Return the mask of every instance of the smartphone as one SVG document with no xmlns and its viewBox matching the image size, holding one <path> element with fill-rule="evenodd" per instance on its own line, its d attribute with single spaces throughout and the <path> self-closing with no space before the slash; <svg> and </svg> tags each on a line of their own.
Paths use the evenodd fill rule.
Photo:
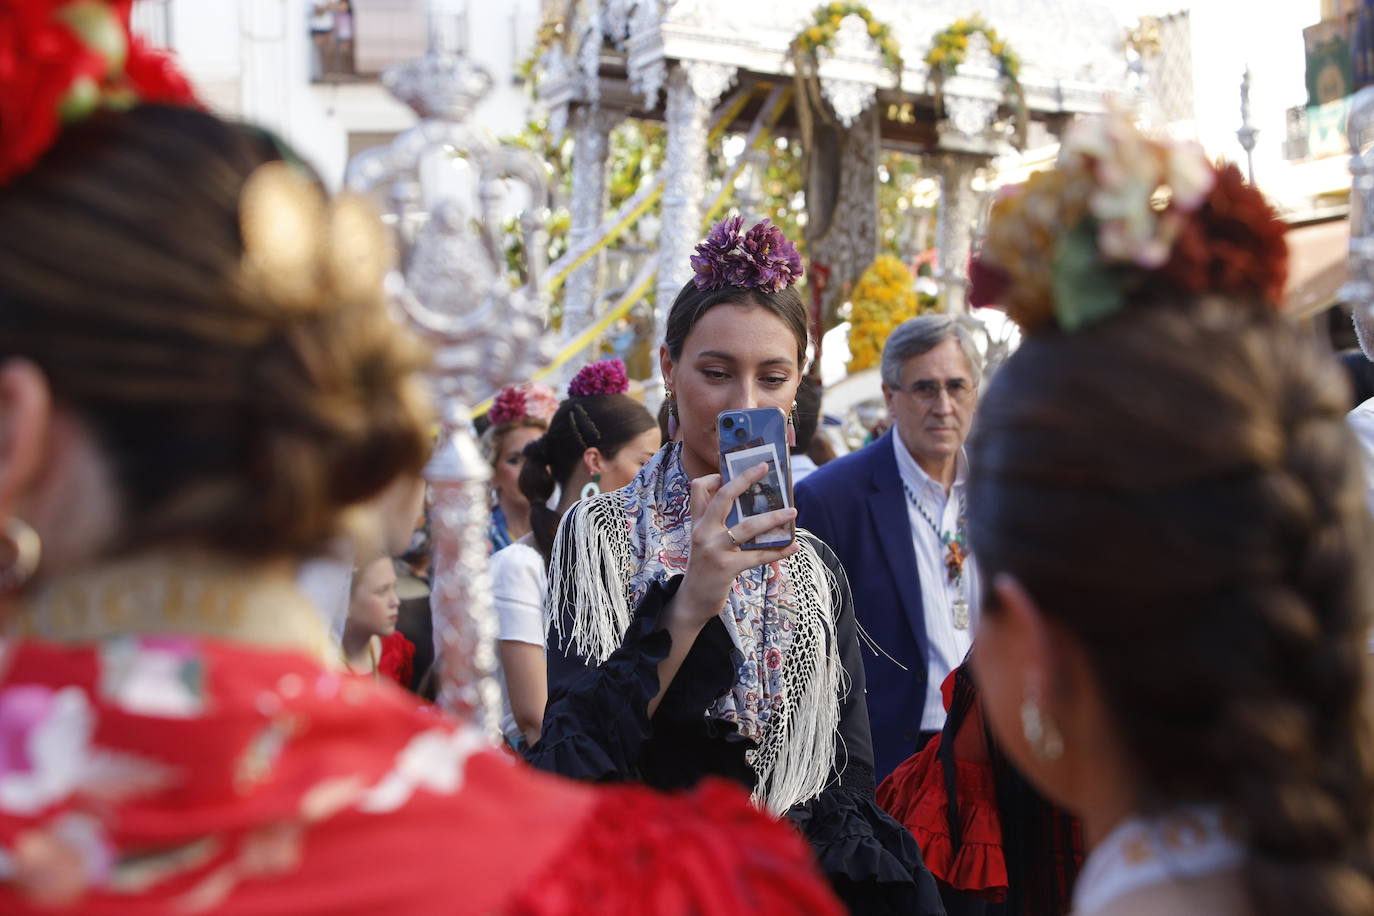
<svg viewBox="0 0 1374 916">
<path fill-rule="evenodd" d="M 727 519 L 727 526 L 733 526 L 745 518 L 793 506 L 790 452 L 787 444 L 786 417 L 780 408 L 771 407 L 723 411 L 718 415 L 717 424 L 721 476 L 725 482 L 763 462 L 770 466 L 766 475 L 735 500 Z M 740 545 L 742 549 L 769 549 L 787 546 L 795 539 L 795 524 L 789 523 Z"/>
</svg>

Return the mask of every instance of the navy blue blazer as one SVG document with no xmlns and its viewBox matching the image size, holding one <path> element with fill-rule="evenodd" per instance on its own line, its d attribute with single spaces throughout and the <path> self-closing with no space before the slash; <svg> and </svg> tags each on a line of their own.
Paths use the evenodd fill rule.
<svg viewBox="0 0 1374 916">
<path fill-rule="evenodd" d="M 863 652 L 867 681 L 868 704 L 876 777 L 880 781 L 916 751 L 926 694 L 928 647 L 921 592 L 906 500 L 894 453 L 893 430 L 863 449 L 829 462 L 808 476 L 795 489 L 799 523 L 831 547 L 845 569 L 851 587 L 857 621 L 883 652 Z"/>
</svg>

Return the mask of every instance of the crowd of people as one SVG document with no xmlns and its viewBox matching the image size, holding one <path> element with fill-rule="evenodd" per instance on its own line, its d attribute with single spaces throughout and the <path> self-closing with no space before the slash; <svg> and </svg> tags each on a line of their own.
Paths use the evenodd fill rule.
<svg viewBox="0 0 1374 916">
<path fill-rule="evenodd" d="M 1235 167 L 1210 164 L 1195 145 L 1147 136 L 1117 113 L 1073 125 L 1056 165 L 997 198 L 971 270 L 971 301 L 1006 309 L 1026 339 L 991 379 L 962 324 L 942 314 L 908 320 L 885 341 L 880 373 L 891 429 L 834 461 L 815 446 L 822 394 L 807 378 L 810 330 L 799 251 L 773 225 L 726 218 L 697 247 L 658 344 L 664 407 L 656 419 L 615 359 L 582 366 L 562 396 L 534 382 L 503 390 L 481 423 L 491 472 L 491 561 L 504 746 L 436 710 L 423 469 L 431 448 L 432 407 L 419 381 L 426 354 L 385 308 L 383 264 L 335 255 L 335 226 L 383 235 L 360 201 L 324 186 L 278 136 L 204 112 L 175 70 L 128 35 L 127 3 L 90 6 L 111 25 L 98 49 L 42 4 L 0 0 L 0 22 L 42 39 L 0 50 L 0 404 L 0 913 L 897 914 L 1360 916 L 1374 912 L 1374 696 L 1369 678 L 1374 524 L 1361 445 L 1373 407 L 1350 408 L 1345 370 L 1276 312 L 1287 263 L 1281 220 Z M 792 457 L 722 472 L 717 417 L 757 407 L 785 420 Z M 122 100 L 75 115 L 55 105 L 79 78 Z M 796 534 L 783 546 L 754 539 L 782 529 Z"/>
</svg>

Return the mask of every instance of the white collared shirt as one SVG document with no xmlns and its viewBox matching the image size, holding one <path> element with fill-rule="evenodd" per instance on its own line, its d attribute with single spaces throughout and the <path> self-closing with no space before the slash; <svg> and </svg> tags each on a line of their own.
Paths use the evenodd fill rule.
<svg viewBox="0 0 1374 916">
<path fill-rule="evenodd" d="M 1363 402 L 1348 414 L 1347 423 L 1356 436 L 1361 447 L 1361 456 L 1367 479 L 1367 500 L 1372 512 L 1374 509 L 1374 398 Z"/>
<path fill-rule="evenodd" d="M 980 588 L 974 559 L 970 554 L 965 561 L 962 575 L 957 583 L 950 581 L 945 561 L 947 549 L 939 535 L 912 502 L 911 495 L 918 499 L 926 514 L 952 536 L 958 528 L 961 501 L 966 491 L 967 461 L 963 450 L 957 455 L 955 479 L 949 494 L 919 466 L 902 441 L 897 430 L 892 436 L 899 474 L 909 495 L 905 497 L 916 559 L 928 646 L 926 698 L 920 726 L 921 731 L 934 731 L 943 727 L 946 716 L 940 687 L 948 674 L 962 662 L 971 646 L 980 611 Z M 961 630 L 954 625 L 954 604 L 961 593 L 969 603 L 970 627 Z"/>
<path fill-rule="evenodd" d="M 1350 412 L 1347 417 L 1347 423 L 1357 438 L 1360 448 L 1362 462 L 1366 478 L 1366 499 L 1371 512 L 1374 512 L 1374 397 L 1363 402 Z M 1374 632 L 1370 632 L 1367 644 L 1369 653 L 1374 654 Z"/>
</svg>

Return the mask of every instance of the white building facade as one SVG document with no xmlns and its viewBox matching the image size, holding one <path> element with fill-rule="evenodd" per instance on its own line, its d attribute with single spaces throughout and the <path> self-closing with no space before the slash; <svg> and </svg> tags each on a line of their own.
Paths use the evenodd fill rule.
<svg viewBox="0 0 1374 916">
<path fill-rule="evenodd" d="M 540 0 L 445 0 L 439 3 L 408 0 L 136 0 L 133 25 L 148 41 L 171 50 L 207 105 L 221 115 L 250 121 L 278 132 L 316 168 L 331 187 L 339 187 L 348 158 L 414 124 L 414 113 L 390 97 L 377 76 L 390 63 L 420 55 L 426 48 L 430 6 L 458 46 L 487 69 L 494 79 L 492 91 L 478 111 L 477 120 L 499 137 L 519 132 L 531 117 L 532 99 L 519 74 L 521 62 L 532 52 L 541 13 Z"/>
</svg>

